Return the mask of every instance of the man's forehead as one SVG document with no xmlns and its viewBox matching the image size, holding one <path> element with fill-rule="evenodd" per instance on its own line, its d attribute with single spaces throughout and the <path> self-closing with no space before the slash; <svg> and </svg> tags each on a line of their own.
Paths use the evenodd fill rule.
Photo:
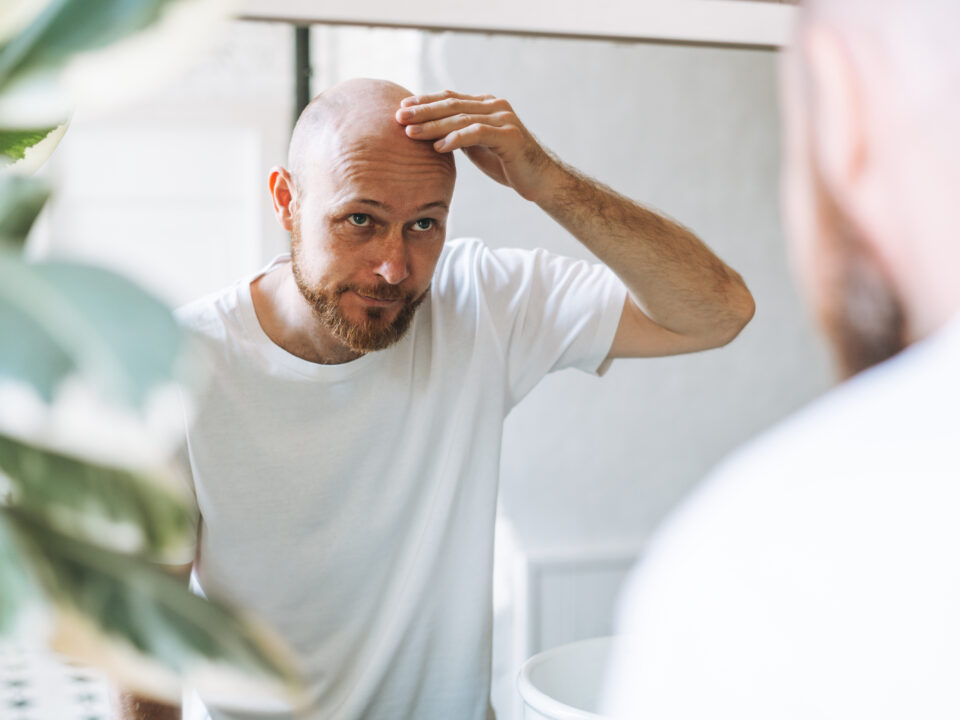
<svg viewBox="0 0 960 720">
<path fill-rule="evenodd" d="M 437 153 L 429 143 L 409 139 L 398 124 L 399 137 L 386 137 L 382 134 L 357 132 L 339 133 L 326 130 L 311 148 L 310 157 L 304 159 L 306 174 L 316 181 L 331 181 L 337 184 L 358 182 L 367 183 L 381 181 L 386 184 L 396 182 L 452 182 L 455 177 L 455 167 L 452 155 Z"/>
<path fill-rule="evenodd" d="M 318 169 L 316 187 L 326 199 L 326 204 L 332 206 L 366 204 L 373 209 L 402 213 L 431 209 L 438 211 L 448 209 L 453 195 L 455 176 L 452 171 L 435 163 L 424 164 L 377 162 L 366 162 L 355 158 L 331 168 Z"/>
</svg>

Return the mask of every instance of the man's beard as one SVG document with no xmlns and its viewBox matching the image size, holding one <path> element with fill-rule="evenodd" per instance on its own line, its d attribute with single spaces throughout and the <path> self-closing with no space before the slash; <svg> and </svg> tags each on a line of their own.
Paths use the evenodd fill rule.
<svg viewBox="0 0 960 720">
<path fill-rule="evenodd" d="M 303 277 L 298 260 L 301 241 L 299 223 L 296 217 L 293 223 L 291 249 L 292 271 L 300 293 L 313 308 L 315 315 L 331 333 L 353 351 L 363 353 L 385 349 L 401 339 L 409 328 L 417 309 L 427 296 L 430 287 L 418 297 L 411 293 L 404 293 L 398 286 L 382 283 L 375 286 L 363 287 L 352 284 L 344 284 L 331 288 L 309 286 Z M 370 307 L 364 309 L 366 319 L 360 322 L 352 321 L 343 314 L 340 300 L 347 291 L 353 291 L 371 298 L 383 300 L 400 300 L 402 305 L 393 321 L 389 323 L 384 316 L 390 308 Z"/>
<path fill-rule="evenodd" d="M 906 347 L 906 323 L 904 306 L 877 257 L 871 251 L 860 230 L 834 199 L 819 173 L 814 172 L 814 181 L 818 211 L 818 231 L 823 234 L 824 253 L 830 257 L 821 259 L 828 269 L 819 308 L 820 321 L 832 345 L 842 377 L 846 379 L 897 354 Z"/>
</svg>

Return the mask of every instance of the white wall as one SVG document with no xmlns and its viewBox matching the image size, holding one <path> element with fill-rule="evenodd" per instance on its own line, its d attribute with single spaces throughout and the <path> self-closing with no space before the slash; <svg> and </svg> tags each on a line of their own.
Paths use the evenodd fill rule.
<svg viewBox="0 0 960 720">
<path fill-rule="evenodd" d="M 217 289 L 258 268 L 266 257 L 282 250 L 287 241 L 272 215 L 266 179 L 270 166 L 284 160 L 291 122 L 293 99 L 293 30 L 281 24 L 230 23 L 191 64 L 189 70 L 114 112 L 94 114 L 80 107 L 47 169 L 55 185 L 55 193 L 31 242 L 35 251 L 96 261 L 127 273 L 174 305 Z"/>
</svg>

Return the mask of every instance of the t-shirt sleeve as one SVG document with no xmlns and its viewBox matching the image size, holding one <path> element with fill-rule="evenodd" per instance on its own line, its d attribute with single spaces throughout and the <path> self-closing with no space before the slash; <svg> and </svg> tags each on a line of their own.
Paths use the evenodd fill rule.
<svg viewBox="0 0 960 720">
<path fill-rule="evenodd" d="M 479 260 L 479 270 L 487 309 L 503 346 L 511 404 L 518 402 L 549 372 L 571 367 L 602 376 L 609 365 L 605 360 L 615 336 L 626 295 L 626 288 L 613 272 L 603 265 L 556 255 L 545 250 L 493 249 L 483 247 Z"/>
</svg>

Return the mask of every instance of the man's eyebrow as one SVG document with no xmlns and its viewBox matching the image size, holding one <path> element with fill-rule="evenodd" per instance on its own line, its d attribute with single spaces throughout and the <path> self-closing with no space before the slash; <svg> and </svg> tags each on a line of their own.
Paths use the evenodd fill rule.
<svg viewBox="0 0 960 720">
<path fill-rule="evenodd" d="M 392 207 L 382 202 L 368 198 L 358 198 L 345 201 L 343 204 L 353 203 L 370 205 L 379 208 L 392 211 Z M 441 208 L 445 210 L 449 210 L 449 206 L 447 202 L 438 200 L 421 206 L 416 210 L 419 212 L 435 207 Z"/>
<path fill-rule="evenodd" d="M 391 209 L 389 205 L 372 199 L 362 198 L 356 199 L 351 199 L 345 202 L 344 204 L 354 203 L 371 205 L 380 208 L 387 209 L 387 210 Z"/>
<path fill-rule="evenodd" d="M 433 201 L 435 202 L 428 203 L 417 209 L 421 211 L 434 207 L 439 207 L 445 210 L 449 210 L 449 205 L 444 201 Z"/>
</svg>

